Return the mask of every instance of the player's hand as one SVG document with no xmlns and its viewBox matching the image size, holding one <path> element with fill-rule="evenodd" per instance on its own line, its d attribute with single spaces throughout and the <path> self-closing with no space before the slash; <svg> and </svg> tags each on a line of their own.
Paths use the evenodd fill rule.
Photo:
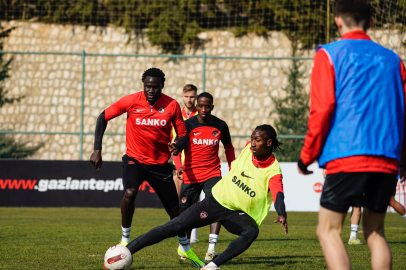
<svg viewBox="0 0 406 270">
<path fill-rule="evenodd" d="M 325 169 L 322 170 L 322 174 L 325 180 L 326 177 L 326 174 L 327 170 Z"/>
<path fill-rule="evenodd" d="M 99 170 L 101 168 L 103 161 L 102 162 L 101 150 L 93 150 L 95 151 L 91 154 L 90 161 L 94 167 L 95 169 Z"/>
<path fill-rule="evenodd" d="M 168 148 L 171 154 L 174 154 L 172 155 L 177 156 L 179 153 L 175 146 L 175 143 L 168 143 Z"/>
<path fill-rule="evenodd" d="M 288 226 L 286 218 L 284 216 L 280 216 L 273 222 L 276 223 L 281 222 L 281 226 L 284 227 L 285 235 L 289 234 L 288 233 Z"/>
<path fill-rule="evenodd" d="M 182 175 L 184 171 L 184 167 L 180 167 L 178 171 L 177 172 L 177 176 L 179 180 L 183 181 L 183 176 Z"/>
<path fill-rule="evenodd" d="M 399 172 L 400 176 L 399 181 L 402 185 L 403 182 L 405 182 L 406 178 L 406 168 L 402 166 L 400 166 L 400 174 Z"/>
<path fill-rule="evenodd" d="M 306 175 L 313 174 L 313 171 L 309 171 L 307 170 L 305 171 L 301 170 L 298 166 L 298 170 L 300 174 Z"/>
</svg>

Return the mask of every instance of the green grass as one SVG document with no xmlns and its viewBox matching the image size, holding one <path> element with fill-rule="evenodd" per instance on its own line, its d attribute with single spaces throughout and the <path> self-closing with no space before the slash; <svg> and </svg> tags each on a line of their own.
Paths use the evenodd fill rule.
<svg viewBox="0 0 406 270">
<path fill-rule="evenodd" d="M 119 242 L 121 235 L 120 219 L 120 209 L 80 208 L 0 208 L 0 269 L 102 269 L 104 254 L 108 247 Z M 288 217 L 289 227 L 289 234 L 285 236 L 281 227 L 273 223 L 277 213 L 271 212 L 260 228 L 260 234 L 258 238 L 246 252 L 224 265 L 222 269 L 298 269 L 324 269 L 326 266 L 321 249 L 315 234 L 317 222 L 317 213 L 290 212 Z M 180 264 L 176 256 L 177 238 L 171 238 L 153 246 L 144 249 L 134 255 L 134 261 L 131 269 L 196 269 L 188 263 Z M 393 269 L 406 269 L 406 221 L 397 214 L 388 214 L 386 220 L 386 233 L 393 255 Z M 169 219 L 163 209 L 136 209 L 132 226 L 132 238 L 146 232 L 153 227 L 162 224 Z M 366 245 L 358 246 L 345 245 L 351 257 L 353 269 L 370 269 L 370 254 Z M 198 234 L 199 243 L 191 245 L 195 251 L 202 258 L 208 246 L 209 227 L 199 229 Z M 216 250 L 220 252 L 236 237 L 222 229 Z M 348 217 L 343 232 L 343 242 L 348 241 L 350 230 Z M 364 237 L 360 233 L 359 238 L 365 243 Z"/>
</svg>

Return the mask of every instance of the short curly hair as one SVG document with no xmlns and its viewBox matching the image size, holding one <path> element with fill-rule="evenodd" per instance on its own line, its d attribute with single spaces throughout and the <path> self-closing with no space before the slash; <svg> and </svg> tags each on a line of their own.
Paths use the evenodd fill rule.
<svg viewBox="0 0 406 270">
<path fill-rule="evenodd" d="M 149 76 L 150 77 L 157 77 L 161 78 L 162 85 L 164 85 L 165 79 L 165 75 L 162 70 L 161 70 L 157 68 L 151 67 L 153 68 L 150 68 L 145 71 L 144 72 L 142 76 L 142 82 L 144 82 L 145 78 Z"/>
<path fill-rule="evenodd" d="M 263 131 L 266 135 L 267 139 L 272 139 L 272 143 L 271 147 L 272 151 L 273 152 L 278 149 L 280 149 L 280 146 L 283 144 L 277 140 L 277 135 L 275 129 L 270 125 L 264 124 L 259 126 L 258 126 L 254 129 L 256 130 Z"/>
</svg>

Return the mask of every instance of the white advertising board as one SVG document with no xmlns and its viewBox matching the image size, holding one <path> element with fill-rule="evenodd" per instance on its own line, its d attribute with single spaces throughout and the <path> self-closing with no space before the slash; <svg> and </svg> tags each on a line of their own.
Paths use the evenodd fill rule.
<svg viewBox="0 0 406 270">
<path fill-rule="evenodd" d="M 319 202 L 324 182 L 324 179 L 322 175 L 322 169 L 319 168 L 317 162 L 309 166 L 309 170 L 314 172 L 310 175 L 303 175 L 298 173 L 297 167 L 297 163 L 280 163 L 281 170 L 282 170 L 286 209 L 288 211 L 319 212 Z M 398 182 L 395 198 L 398 201 L 404 206 L 406 202 L 406 183 L 400 184 Z M 221 167 L 222 175 L 225 176 L 228 172 L 228 163 L 221 163 Z M 388 206 L 388 211 L 394 212 L 395 211 Z M 274 211 L 273 205 L 270 211 Z"/>
</svg>

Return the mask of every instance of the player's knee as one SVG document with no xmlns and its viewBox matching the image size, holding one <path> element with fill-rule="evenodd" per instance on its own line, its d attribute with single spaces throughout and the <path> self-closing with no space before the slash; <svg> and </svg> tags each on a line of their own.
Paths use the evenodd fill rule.
<svg viewBox="0 0 406 270">
<path fill-rule="evenodd" d="M 169 212 L 168 213 L 169 215 L 171 220 L 175 218 L 180 215 L 181 212 L 180 211 L 179 207 L 175 207 Z"/>
<path fill-rule="evenodd" d="M 247 238 L 247 240 L 252 242 L 253 241 L 258 237 L 259 233 L 259 228 L 257 227 L 247 227 L 242 234 L 243 236 Z"/>
<path fill-rule="evenodd" d="M 134 201 L 136 198 L 136 196 L 138 192 L 136 189 L 132 188 L 129 188 L 125 190 L 124 196 L 125 198 L 131 201 Z"/>
</svg>

